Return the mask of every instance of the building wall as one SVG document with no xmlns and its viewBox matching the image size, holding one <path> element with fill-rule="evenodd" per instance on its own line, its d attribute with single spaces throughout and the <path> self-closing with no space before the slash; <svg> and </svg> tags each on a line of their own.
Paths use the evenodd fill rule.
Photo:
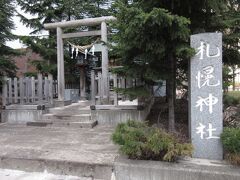
<svg viewBox="0 0 240 180">
<path fill-rule="evenodd" d="M 29 72 L 33 73 L 37 72 L 36 68 L 32 65 L 31 66 L 31 61 L 38 60 L 42 60 L 42 59 L 39 54 L 36 53 L 31 50 L 31 49 L 26 48 L 24 49 L 19 49 L 20 53 L 23 53 L 20 55 L 12 57 L 15 62 L 17 67 L 18 67 L 17 72 L 17 77 L 23 76 L 25 73 Z"/>
</svg>

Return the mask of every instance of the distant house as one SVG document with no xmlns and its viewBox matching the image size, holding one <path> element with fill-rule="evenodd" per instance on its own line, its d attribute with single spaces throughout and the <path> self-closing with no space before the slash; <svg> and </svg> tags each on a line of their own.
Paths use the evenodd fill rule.
<svg viewBox="0 0 240 180">
<path fill-rule="evenodd" d="M 32 50 L 28 48 L 24 48 L 22 49 L 17 49 L 20 51 L 21 55 L 15 56 L 13 58 L 18 69 L 17 70 L 17 77 L 23 76 L 27 73 L 36 73 L 37 71 L 35 67 L 31 64 L 32 61 L 37 60 L 42 60 L 41 56 L 38 54 L 32 51 Z"/>
</svg>

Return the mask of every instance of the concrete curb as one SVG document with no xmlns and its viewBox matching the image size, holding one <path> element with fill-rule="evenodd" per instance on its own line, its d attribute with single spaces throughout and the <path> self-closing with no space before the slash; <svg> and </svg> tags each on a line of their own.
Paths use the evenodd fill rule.
<svg viewBox="0 0 240 180">
<path fill-rule="evenodd" d="M 116 180 L 240 180 L 240 168 L 229 165 L 222 162 L 216 162 L 208 161 L 208 163 L 200 163 L 193 160 L 195 159 L 185 161 L 181 161 L 177 163 L 169 163 L 157 161 L 152 161 L 130 160 L 120 157 L 115 163 L 115 172 Z"/>
</svg>

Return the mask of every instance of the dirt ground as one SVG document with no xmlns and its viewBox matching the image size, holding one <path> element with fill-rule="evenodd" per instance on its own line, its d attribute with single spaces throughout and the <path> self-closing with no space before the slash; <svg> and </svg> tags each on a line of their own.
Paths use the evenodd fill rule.
<svg viewBox="0 0 240 180">
<path fill-rule="evenodd" d="M 188 101 L 185 99 L 177 99 L 176 102 L 175 116 L 176 120 L 176 129 L 178 137 L 180 137 L 180 139 L 185 141 L 189 141 L 188 118 Z M 168 106 L 166 102 L 165 98 L 157 98 L 156 97 L 155 102 L 147 119 L 150 125 L 159 127 L 167 130 L 168 128 Z"/>
</svg>

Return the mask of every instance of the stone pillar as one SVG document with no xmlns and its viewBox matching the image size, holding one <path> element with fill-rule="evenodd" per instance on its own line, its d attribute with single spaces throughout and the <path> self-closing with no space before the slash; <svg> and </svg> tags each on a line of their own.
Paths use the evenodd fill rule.
<svg viewBox="0 0 240 180">
<path fill-rule="evenodd" d="M 223 159 L 223 152 L 222 145 L 220 139 L 220 135 L 223 129 L 222 95 L 222 33 L 204 33 L 202 34 L 198 34 L 191 36 L 191 47 L 196 50 L 196 55 L 191 59 L 190 64 L 190 82 L 189 107 L 190 117 L 189 115 L 191 130 L 191 137 L 192 143 L 194 147 L 194 152 L 193 157 L 198 158 L 212 159 L 221 160 Z"/>
<path fill-rule="evenodd" d="M 62 29 L 59 27 L 57 27 L 57 62 L 58 78 L 58 100 L 60 101 L 64 101 L 65 85 L 64 68 L 64 55 L 62 33 Z"/>
<path fill-rule="evenodd" d="M 108 74 L 109 70 L 108 66 L 109 62 L 108 55 L 108 49 L 107 44 L 104 44 L 102 50 L 102 80 L 103 96 L 103 102 L 105 102 L 107 103 L 109 99 L 109 87 Z M 106 43 L 107 43 L 107 26 L 106 22 L 102 22 L 101 25 L 101 40 Z"/>
<path fill-rule="evenodd" d="M 84 67 L 80 67 L 80 98 L 81 100 L 85 100 L 86 98 L 86 93 L 85 82 L 86 84 L 85 80 L 85 76 Z"/>
</svg>

